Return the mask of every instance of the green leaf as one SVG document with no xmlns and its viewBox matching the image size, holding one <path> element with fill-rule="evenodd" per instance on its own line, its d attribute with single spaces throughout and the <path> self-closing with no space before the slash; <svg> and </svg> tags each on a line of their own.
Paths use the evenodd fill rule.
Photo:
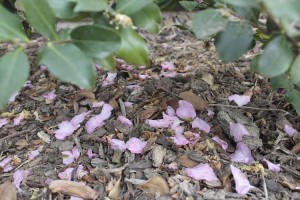
<svg viewBox="0 0 300 200">
<path fill-rule="evenodd" d="M 196 8 L 199 3 L 198 2 L 188 1 L 179 1 L 179 4 L 184 8 L 190 12 L 191 12 Z"/>
<path fill-rule="evenodd" d="M 243 7 L 258 8 L 259 8 L 259 4 L 257 0 L 218 0 L 220 1 L 234 6 Z"/>
<path fill-rule="evenodd" d="M 97 25 L 99 26 L 89 25 L 85 25 L 75 28 L 71 33 L 71 37 L 74 43 L 83 51 L 89 56 L 100 59 L 108 56 L 112 53 L 118 50 L 121 46 L 121 38 L 118 32 L 111 28 L 110 28 L 103 26 Z"/>
<path fill-rule="evenodd" d="M 292 90 L 287 92 L 285 96 L 287 101 L 291 103 L 296 111 L 299 116 L 300 114 L 300 100 L 299 102 L 300 96 L 300 91 L 299 91 L 295 89 Z"/>
<path fill-rule="evenodd" d="M 64 81 L 69 82 L 83 88 L 90 88 L 88 89 L 94 88 L 96 75 L 94 66 L 93 65 L 92 60 L 85 56 L 85 55 L 79 48 L 72 44 L 63 44 L 55 45 L 57 44 L 48 43 L 48 45 L 43 48 L 40 54 L 39 64 L 43 64 L 47 66 L 49 71 L 53 74 L 59 78 Z"/>
<path fill-rule="evenodd" d="M 272 78 L 270 78 L 271 86 L 272 84 L 272 89 L 276 91 L 277 90 L 281 88 L 283 88 L 287 90 L 288 91 L 293 89 L 293 83 L 289 80 L 287 75 L 284 73 L 280 75 Z"/>
<path fill-rule="evenodd" d="M 249 50 L 252 44 L 253 40 L 253 35 L 251 26 L 246 23 L 240 22 L 228 22 L 225 30 L 217 35 L 215 39 L 216 50 L 221 59 L 226 62 L 233 61 L 237 59 Z"/>
<path fill-rule="evenodd" d="M 265 47 L 263 52 L 260 56 L 260 58 L 258 61 L 257 71 L 261 74 L 268 77 L 274 77 L 284 73 L 288 70 L 293 60 L 293 53 L 291 48 L 288 42 L 284 36 L 282 35 L 276 37 L 269 41 Z"/>
<path fill-rule="evenodd" d="M 23 50 L 24 49 L 19 48 L 13 52 L 6 53 L 5 55 L 0 58 L 0 92 L 1 90 L 0 97 L 0 109 L 2 109 L 12 95 L 16 92 L 21 89 L 28 77 L 30 68 L 27 56 L 26 55 Z"/>
<path fill-rule="evenodd" d="M 105 57 L 107 58 L 100 59 L 96 59 L 95 62 L 95 63 L 100 65 L 101 68 L 108 71 L 112 71 L 115 70 L 116 66 L 116 62 L 115 61 L 114 56 L 110 55 L 112 56 Z"/>
<path fill-rule="evenodd" d="M 117 2 L 117 6 L 116 11 L 122 14 L 128 15 L 132 20 L 135 26 L 142 28 L 152 33 L 156 33 L 159 31 L 160 25 L 162 18 L 159 7 L 152 1 L 150 0 L 120 0 Z"/>
<path fill-rule="evenodd" d="M 75 3 L 64 0 L 48 0 L 48 2 L 54 13 L 57 18 L 68 19 L 70 19 L 78 16 L 79 15 L 78 13 L 74 13 L 73 10 L 76 5 Z"/>
<path fill-rule="evenodd" d="M 20 2 L 25 11 L 26 20 L 41 34 L 44 36 L 49 37 L 53 39 L 58 39 L 58 36 L 55 29 L 56 21 L 55 15 L 47 1 L 48 0 L 20 0 Z"/>
<path fill-rule="evenodd" d="M 17 16 L 11 13 L 1 5 L 0 6 L 0 41 L 20 41 L 18 40 L 24 41 L 28 41 L 28 39 L 22 28 L 21 23 L 21 22 Z"/>
<path fill-rule="evenodd" d="M 300 86 L 300 55 L 298 55 L 296 59 L 294 61 L 292 65 L 289 74 L 290 72 L 291 81 L 295 84 L 299 86 Z"/>
<path fill-rule="evenodd" d="M 121 47 L 118 51 L 117 54 L 119 57 L 125 60 L 130 64 L 143 65 L 147 66 L 151 63 L 149 63 L 148 54 L 149 53 L 146 42 L 133 30 L 130 28 L 124 28 L 120 30 L 121 38 L 122 38 Z"/>
<path fill-rule="evenodd" d="M 259 8 L 251 7 L 245 7 L 233 6 L 234 11 L 240 16 L 246 19 L 248 19 L 254 22 L 258 22 L 259 17 L 260 13 L 260 12 Z"/>
<path fill-rule="evenodd" d="M 79 2 L 78 0 L 76 7 L 74 9 L 75 12 L 99 12 L 109 8 L 109 7 L 106 0 L 80 0 Z"/>
<path fill-rule="evenodd" d="M 192 24 L 193 30 L 197 38 L 202 39 L 213 35 L 216 34 L 221 31 L 225 28 L 227 21 L 221 16 L 217 10 L 213 9 L 207 9 L 205 10 L 200 12 L 195 15 L 192 20 Z"/>
</svg>

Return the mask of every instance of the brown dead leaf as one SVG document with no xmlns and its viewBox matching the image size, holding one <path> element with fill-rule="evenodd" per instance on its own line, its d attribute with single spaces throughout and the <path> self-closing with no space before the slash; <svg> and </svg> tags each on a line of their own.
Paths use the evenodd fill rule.
<svg viewBox="0 0 300 200">
<path fill-rule="evenodd" d="M 158 110 L 159 110 L 157 106 L 148 106 L 146 109 L 146 110 L 139 111 L 137 114 L 137 115 L 139 118 L 139 119 L 143 120 L 151 118 L 154 114 L 158 112 Z"/>
<path fill-rule="evenodd" d="M 15 147 L 19 150 L 20 150 L 29 146 L 29 143 L 24 139 L 20 139 L 22 140 L 19 140 L 14 144 L 18 147 Z"/>
<path fill-rule="evenodd" d="M 165 179 L 160 176 L 154 176 L 144 183 L 141 184 L 137 187 L 148 192 L 152 194 L 160 193 L 160 195 L 165 195 L 169 194 L 169 186 Z"/>
<path fill-rule="evenodd" d="M 191 160 L 187 155 L 183 155 L 179 157 L 179 161 L 180 165 L 181 165 L 188 168 L 197 166 L 199 163 L 196 163 L 198 162 Z"/>
<path fill-rule="evenodd" d="M 0 185 L 0 200 L 17 200 L 16 188 L 15 187 L 10 181 L 8 181 L 4 182 L 4 183 Z"/>
<path fill-rule="evenodd" d="M 184 91 L 186 92 L 181 92 L 179 95 L 180 98 L 189 102 L 194 106 L 196 110 L 200 111 L 207 110 L 209 108 L 208 103 L 207 101 L 206 101 L 201 97 L 195 94 L 191 91 Z"/>
<path fill-rule="evenodd" d="M 291 152 L 295 153 L 296 154 L 300 153 L 300 143 L 297 143 L 296 146 L 295 144 L 291 150 Z"/>
<path fill-rule="evenodd" d="M 224 191 L 227 192 L 232 192 L 232 185 L 230 180 L 231 172 L 230 170 L 226 169 L 227 170 L 222 172 L 220 177 L 221 179 L 222 184 L 224 188 Z"/>
<path fill-rule="evenodd" d="M 95 200 L 98 196 L 99 194 L 94 190 L 88 186 L 83 183 L 76 182 L 72 181 L 60 180 L 54 180 L 50 183 L 49 187 L 52 191 L 54 193 L 60 193 L 66 195 L 74 196 L 79 197 L 85 199 L 91 199 Z"/>
<path fill-rule="evenodd" d="M 84 98 L 91 99 L 95 99 L 95 94 L 91 91 L 86 89 L 82 89 L 78 91 L 76 95 L 76 100 L 79 100 Z"/>
<path fill-rule="evenodd" d="M 208 73 L 209 74 L 205 74 L 202 76 L 202 80 L 204 81 L 211 86 L 215 85 L 214 84 L 214 78 L 212 74 Z"/>
<path fill-rule="evenodd" d="M 121 185 L 120 187 L 121 179 L 121 175 L 115 184 L 114 184 L 112 189 L 110 191 L 108 195 L 109 198 L 113 200 L 118 200 L 120 195 Z"/>
</svg>

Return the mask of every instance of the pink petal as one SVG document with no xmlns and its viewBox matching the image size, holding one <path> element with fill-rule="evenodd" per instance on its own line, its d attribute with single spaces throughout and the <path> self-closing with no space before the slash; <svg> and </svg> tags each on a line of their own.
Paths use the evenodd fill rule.
<svg viewBox="0 0 300 200">
<path fill-rule="evenodd" d="M 298 132 L 296 129 L 295 129 L 290 125 L 285 125 L 284 128 L 285 133 L 287 133 L 289 137 L 293 137 L 294 134 Z"/>
<path fill-rule="evenodd" d="M 211 110 L 209 109 L 207 109 L 207 114 L 209 117 L 213 117 L 215 113 Z"/>
<path fill-rule="evenodd" d="M 93 117 L 89 119 L 85 125 L 86 131 L 89 133 L 93 133 L 96 129 L 97 128 L 103 126 L 105 124 L 104 120 L 108 119 L 111 115 L 113 108 L 108 104 L 104 104 L 102 110 L 100 114 Z"/>
<path fill-rule="evenodd" d="M 63 158 L 63 163 L 66 165 L 68 165 L 74 162 L 75 158 L 71 151 L 64 151 L 62 152 Z"/>
<path fill-rule="evenodd" d="M 30 173 L 30 171 L 28 170 L 18 170 L 14 173 L 13 178 L 14 179 L 13 184 L 15 185 L 19 192 L 21 192 L 22 191 L 20 187 L 20 185 L 23 180 L 23 178 L 27 177 Z"/>
<path fill-rule="evenodd" d="M 250 96 L 243 95 L 239 95 L 235 94 L 233 95 L 232 95 L 228 97 L 229 101 L 234 101 L 238 106 L 242 106 L 248 104 L 250 102 L 251 98 Z"/>
<path fill-rule="evenodd" d="M 58 176 L 60 179 L 65 180 L 71 181 L 72 177 L 72 173 L 74 169 L 75 168 L 68 168 L 63 172 L 59 173 Z"/>
<path fill-rule="evenodd" d="M 67 121 L 64 121 L 58 125 L 59 129 L 54 132 L 55 133 L 55 137 L 59 140 L 63 140 L 68 136 L 72 135 L 76 129 L 78 129 L 80 125 L 78 125 L 74 126 L 71 122 Z"/>
<path fill-rule="evenodd" d="M 238 142 L 240 143 L 237 143 L 236 150 L 232 155 L 231 153 L 231 161 L 236 162 L 238 162 L 250 164 L 255 162 L 255 161 L 251 154 L 251 151 L 247 145 L 242 142 Z"/>
<path fill-rule="evenodd" d="M 75 147 L 72 149 L 72 153 L 73 155 L 76 160 L 80 157 L 80 150 L 76 147 Z"/>
<path fill-rule="evenodd" d="M 175 70 L 176 67 L 175 66 L 172 62 L 165 62 L 161 64 L 162 69 L 164 70 L 168 70 L 172 71 Z"/>
<path fill-rule="evenodd" d="M 247 178 L 246 174 L 242 173 L 241 170 L 240 170 L 232 165 L 230 165 L 231 171 L 233 175 L 234 180 L 236 185 L 235 188 L 237 192 L 237 193 L 241 194 L 245 195 L 244 194 L 248 193 L 249 190 L 256 187 L 251 186 Z"/>
<path fill-rule="evenodd" d="M 106 120 L 111 116 L 113 108 L 112 106 L 108 104 L 104 104 L 101 112 L 99 115 L 96 115 L 100 118 L 98 119 L 102 121 Z"/>
<path fill-rule="evenodd" d="M 132 107 L 134 103 L 130 102 L 124 102 L 124 106 L 127 107 Z"/>
<path fill-rule="evenodd" d="M 106 78 L 102 83 L 102 87 L 110 86 L 110 85 L 114 84 L 114 81 L 117 75 L 117 73 L 108 73 Z"/>
<path fill-rule="evenodd" d="M 219 181 L 219 180 L 215 174 L 212 168 L 207 163 L 205 164 L 200 164 L 192 168 L 187 168 L 186 170 L 186 174 L 191 177 L 197 180 L 204 180 L 210 182 L 215 181 Z"/>
<path fill-rule="evenodd" d="M 167 115 L 171 116 L 175 116 L 176 114 L 175 110 L 170 106 L 167 106 L 166 113 Z"/>
<path fill-rule="evenodd" d="M 191 143 L 184 135 L 180 134 L 177 134 L 173 137 L 171 137 L 176 145 L 179 146 L 187 145 L 187 144 Z"/>
<path fill-rule="evenodd" d="M 32 151 L 28 153 L 28 159 L 31 160 L 32 160 L 41 153 L 40 152 L 37 148 L 37 150 Z"/>
<path fill-rule="evenodd" d="M 41 65 L 40 68 L 41 71 L 43 71 L 47 70 L 47 67 L 43 65 Z"/>
<path fill-rule="evenodd" d="M 174 77 L 179 74 L 180 73 L 178 73 L 174 71 L 170 71 L 166 72 L 161 73 L 161 75 L 159 76 L 166 77 Z"/>
<path fill-rule="evenodd" d="M 147 75 L 139 74 L 138 77 L 139 75 L 139 79 L 144 80 L 150 77 L 151 76 Z"/>
<path fill-rule="evenodd" d="M 88 157 L 91 159 L 94 157 L 97 157 L 97 154 L 95 153 L 93 153 L 92 149 L 89 149 L 87 152 Z"/>
<path fill-rule="evenodd" d="M 267 164 L 268 165 L 268 169 L 269 169 L 277 173 L 280 171 L 281 171 L 280 164 L 275 164 L 271 162 L 266 159 L 263 159 L 263 162 L 264 160 Z"/>
<path fill-rule="evenodd" d="M 44 95 L 43 96 L 46 101 L 47 102 L 51 102 L 58 96 L 55 94 L 55 90 L 52 91 Z"/>
<path fill-rule="evenodd" d="M 133 125 L 132 121 L 127 118 L 123 116 L 118 116 L 117 120 L 119 121 L 128 127 L 132 127 Z"/>
<path fill-rule="evenodd" d="M 10 171 L 14 168 L 11 164 L 12 160 L 12 157 L 8 157 L 4 159 L 0 162 L 0 167 L 3 168 L 3 172 L 8 172 Z"/>
<path fill-rule="evenodd" d="M 101 102 L 93 102 L 92 105 L 93 108 L 101 107 L 106 103 L 103 101 L 99 101 Z"/>
<path fill-rule="evenodd" d="M 124 151 L 128 148 L 127 147 L 124 141 L 116 139 L 111 139 L 111 148 L 115 150 L 119 150 L 123 152 Z"/>
<path fill-rule="evenodd" d="M 183 100 L 179 100 L 179 106 L 176 111 L 176 115 L 182 119 L 186 121 L 190 121 L 196 117 L 196 113 L 195 109 L 193 105 L 187 101 Z"/>
<path fill-rule="evenodd" d="M 0 120 L 0 128 L 1 128 L 10 122 L 5 118 L 1 119 Z"/>
<path fill-rule="evenodd" d="M 142 141 L 139 139 L 135 137 L 130 138 L 126 143 L 126 146 L 128 150 L 132 153 L 139 154 L 143 153 L 143 150 L 147 143 L 147 141 Z"/>
<path fill-rule="evenodd" d="M 209 124 L 203 120 L 197 117 L 192 121 L 192 128 L 198 128 L 198 129 L 207 133 L 211 132 L 210 131 L 210 127 L 211 128 Z"/>
<path fill-rule="evenodd" d="M 250 135 L 250 134 L 246 128 L 242 124 L 238 123 L 234 123 L 230 122 L 230 135 L 233 136 L 235 142 L 239 142 L 242 141 L 243 136 L 246 135 Z"/>
<path fill-rule="evenodd" d="M 83 122 L 86 116 L 92 112 L 90 111 L 86 112 L 84 112 L 73 117 L 70 122 L 75 126 L 76 126 Z"/>
<path fill-rule="evenodd" d="M 178 164 L 175 162 L 171 162 L 173 163 L 168 164 L 166 167 L 172 170 L 177 170 L 178 168 Z"/>
<path fill-rule="evenodd" d="M 212 139 L 220 145 L 221 145 L 221 147 L 225 150 L 227 150 L 228 146 L 227 142 L 224 141 L 217 136 L 214 136 Z"/>
<path fill-rule="evenodd" d="M 85 200 L 83 199 L 78 197 L 72 196 L 71 195 L 70 200 Z"/>
<path fill-rule="evenodd" d="M 25 117 L 25 116 L 24 112 L 22 112 L 17 116 L 19 117 L 14 118 L 14 125 L 16 126 L 20 124 L 22 120 L 23 121 Z"/>
<path fill-rule="evenodd" d="M 146 120 L 145 123 L 154 128 L 165 128 L 170 127 L 168 126 L 172 123 L 171 122 L 163 119 L 160 119 L 156 120 Z"/>
<path fill-rule="evenodd" d="M 83 169 L 83 165 L 79 165 L 77 169 L 76 174 L 77 178 L 80 180 L 85 176 L 89 173 L 88 172 L 84 170 Z"/>
<path fill-rule="evenodd" d="M 186 128 L 182 126 L 178 126 L 174 128 L 170 128 L 175 131 L 175 135 L 182 135 L 184 131 L 184 128 Z"/>
<path fill-rule="evenodd" d="M 128 88 L 130 90 L 137 90 L 141 88 L 139 85 L 129 85 L 125 87 Z"/>
</svg>

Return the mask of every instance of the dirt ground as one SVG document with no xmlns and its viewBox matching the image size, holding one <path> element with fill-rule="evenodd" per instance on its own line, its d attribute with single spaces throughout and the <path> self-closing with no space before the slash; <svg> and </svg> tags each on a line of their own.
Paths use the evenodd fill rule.
<svg viewBox="0 0 300 200">
<path fill-rule="evenodd" d="M 300 199 L 300 194 L 296 187 L 300 182 L 300 161 L 296 159 L 299 154 L 300 133 L 296 133 L 293 137 L 288 137 L 282 130 L 287 120 L 295 129 L 300 130 L 300 119 L 291 106 L 284 100 L 284 91 L 274 92 L 266 78 L 250 73 L 250 62 L 254 52 L 250 52 L 237 62 L 225 64 L 218 59 L 212 42 L 198 41 L 189 33 L 171 26 L 172 19 L 168 19 L 158 35 L 140 33 L 150 45 L 152 63 L 150 68 L 134 68 L 128 71 L 128 65 L 119 59 L 115 84 L 107 87 L 101 86 L 105 72 L 98 70 L 99 77 L 94 91 L 81 90 L 73 85 L 59 81 L 45 70 L 41 70 L 38 66 L 33 67 L 30 79 L 34 87 L 24 87 L 16 99 L 1 114 L 14 111 L 11 120 L 25 109 L 30 112 L 30 116 L 17 126 L 11 122 L 0 129 L 0 161 L 8 157 L 13 157 L 14 169 L 6 173 L 0 171 L 0 184 L 13 179 L 14 172 L 18 170 L 28 170 L 32 172 L 21 182 L 21 191 L 17 193 L 19 199 L 70 199 L 69 195 L 53 193 L 48 187 L 49 180 L 58 180 L 58 174 L 69 167 L 74 167 L 72 180 L 76 182 L 84 182 L 99 194 L 98 199 L 233 199 L 271 199 Z M 186 90 L 201 97 L 216 115 L 209 117 L 206 111 L 197 108 L 197 116 L 208 122 L 212 128 L 209 134 L 202 132 L 197 143 L 177 147 L 171 138 L 173 133 L 166 129 L 153 128 L 144 123 L 146 119 L 160 119 L 167 106 L 178 107 L 178 101 L 184 97 Z M 257 135 L 252 135 L 243 141 L 249 145 L 256 163 L 252 165 L 235 163 L 247 176 L 251 184 L 256 187 L 244 195 L 237 194 L 230 168 L 230 156 L 235 150 L 235 143 L 229 134 L 228 125 L 230 120 L 243 122 L 257 131 Z M 101 108 L 93 108 L 92 103 L 97 100 L 107 102 L 114 108 L 113 113 L 104 126 L 89 135 L 83 125 L 64 141 L 57 140 L 54 136 L 54 132 L 62 121 L 69 120 L 75 115 L 88 110 L 93 112 L 85 119 L 101 112 Z M 185 168 L 195 166 L 201 163 L 209 163 L 222 183 L 214 185 L 192 179 L 185 174 Z M 122 152 L 112 150 L 108 141 L 112 138 L 127 140 L 135 136 L 148 142 L 143 154 L 133 154 L 128 151 Z M 235 94 L 244 94 L 245 92 L 252 93 L 251 102 L 241 108 L 228 101 L 228 96 Z M 62 151 L 68 151 L 76 146 L 80 151 L 80 157 L 68 166 L 63 163 Z M 166 61 L 174 63 L 177 74 L 173 77 L 169 74 L 162 75 L 161 64 Z M 230 147 L 225 151 L 210 138 L 217 135 L 228 143 Z M 267 168 L 264 158 L 281 166 L 281 172 L 275 173 Z M 46 105 L 43 95 L 53 90 L 56 90 L 57 98 L 52 102 Z M 117 117 L 122 114 L 134 122 L 130 129 L 118 121 Z M 89 173 L 80 180 L 76 177 L 75 172 L 80 164 Z M 40 155 L 29 161 L 28 153 L 41 147 Z M 150 180 L 151 186 L 143 187 L 140 180 Z M 96 155 L 90 159 L 86 154 L 90 148 Z M 167 194 L 158 195 L 157 191 L 164 190 L 160 187 L 167 187 Z M 131 85 L 137 85 L 141 88 L 134 90 L 125 87 Z M 124 107 L 124 102 L 133 102 L 133 107 Z M 195 131 L 188 123 L 185 130 Z M 178 167 L 172 169 L 167 166 L 171 163 Z M 37 48 L 33 48 L 30 53 L 34 56 Z M 160 177 L 160 179 L 150 179 L 154 177 Z"/>
</svg>

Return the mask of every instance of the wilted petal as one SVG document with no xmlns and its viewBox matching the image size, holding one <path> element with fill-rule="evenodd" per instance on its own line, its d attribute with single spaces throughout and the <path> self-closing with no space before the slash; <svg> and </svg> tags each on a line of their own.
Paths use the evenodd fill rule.
<svg viewBox="0 0 300 200">
<path fill-rule="evenodd" d="M 281 171 L 280 164 L 275 164 L 266 159 L 263 159 L 263 162 L 264 160 L 267 164 L 268 165 L 268 169 L 269 169 L 273 171 L 279 173 L 277 172 Z"/>
<path fill-rule="evenodd" d="M 102 83 L 102 87 L 104 87 L 114 84 L 114 81 L 117 75 L 117 73 L 108 73 L 106 78 Z"/>
<path fill-rule="evenodd" d="M 1 119 L 0 120 L 0 128 L 1 128 L 10 122 L 5 118 Z"/>
<path fill-rule="evenodd" d="M 145 123 L 154 128 L 165 128 L 170 127 L 168 126 L 172 123 L 170 121 L 163 119 L 160 119 L 156 120 L 146 120 Z"/>
<path fill-rule="evenodd" d="M 8 157 L 4 159 L 0 162 L 0 166 L 3 170 L 3 172 L 8 172 L 12 170 L 13 168 L 11 164 L 10 164 L 12 161 L 12 157 Z"/>
<path fill-rule="evenodd" d="M 101 107 L 106 103 L 103 101 L 99 101 L 101 102 L 93 102 L 92 105 L 93 108 L 100 107 Z"/>
<path fill-rule="evenodd" d="M 103 126 L 105 124 L 101 119 L 100 121 L 98 116 L 93 116 L 95 117 L 92 117 L 87 121 L 85 125 L 85 130 L 86 128 L 87 133 L 93 133 L 96 129 L 97 128 Z"/>
<path fill-rule="evenodd" d="M 207 109 L 207 114 L 209 117 L 213 117 L 215 113 L 211 110 L 209 109 Z"/>
<path fill-rule="evenodd" d="M 23 87 L 27 87 L 31 89 L 34 87 L 35 86 L 33 86 L 31 81 L 26 81 Z"/>
<path fill-rule="evenodd" d="M 72 177 L 72 173 L 74 169 L 75 168 L 68 168 L 63 172 L 59 173 L 58 176 L 60 179 L 65 180 L 71 181 Z"/>
<path fill-rule="evenodd" d="M 31 160 L 32 160 L 41 153 L 40 152 L 37 148 L 37 150 L 32 151 L 28 153 L 28 159 Z"/>
<path fill-rule="evenodd" d="M 111 139 L 111 148 L 115 150 L 119 150 L 123 152 L 124 151 L 127 149 L 125 142 L 121 140 L 115 139 Z"/>
<path fill-rule="evenodd" d="M 238 106 L 242 106 L 248 104 L 250 101 L 251 97 L 249 96 L 243 95 L 239 95 L 235 94 L 233 95 L 232 95 L 228 97 L 229 101 L 234 101 Z"/>
<path fill-rule="evenodd" d="M 179 146 L 181 146 L 191 143 L 184 135 L 180 134 L 177 134 L 173 137 L 171 137 L 176 145 Z"/>
<path fill-rule="evenodd" d="M 71 195 L 70 200 L 85 200 L 83 199 L 78 197 L 72 196 Z"/>
<path fill-rule="evenodd" d="M 172 71 L 175 70 L 176 67 L 175 66 L 172 62 L 165 62 L 161 64 L 162 69 L 164 70 L 168 70 Z"/>
<path fill-rule="evenodd" d="M 233 136 L 235 142 L 239 142 L 242 141 L 243 136 L 246 135 L 250 135 L 250 133 L 248 131 L 245 127 L 245 126 L 239 123 L 234 123 L 230 122 L 230 135 Z"/>
<path fill-rule="evenodd" d="M 92 112 L 90 111 L 86 112 L 84 112 L 73 117 L 70 122 L 75 126 L 76 126 L 83 122 L 86 116 Z"/>
<path fill-rule="evenodd" d="M 134 103 L 130 102 L 124 102 L 124 106 L 127 107 L 132 107 Z"/>
<path fill-rule="evenodd" d="M 251 151 L 247 145 L 242 142 L 238 142 L 240 143 L 237 143 L 236 150 L 232 155 L 231 153 L 231 161 L 236 162 L 238 162 L 250 164 L 255 162 L 254 159 L 251 154 Z"/>
<path fill-rule="evenodd" d="M 20 187 L 20 183 L 22 182 L 24 178 L 28 176 L 30 173 L 30 171 L 28 170 L 18 170 L 14 173 L 13 178 L 14 179 L 13 184 L 15 185 L 19 192 L 21 192 L 22 191 Z"/>
<path fill-rule="evenodd" d="M 119 121 L 128 127 L 132 127 L 133 125 L 132 121 L 127 118 L 123 116 L 118 116 L 117 120 Z"/>
<path fill-rule="evenodd" d="M 58 125 L 59 129 L 54 132 L 55 133 L 55 137 L 59 140 L 63 140 L 68 136 L 72 135 L 76 129 L 78 129 L 80 125 L 78 125 L 74 126 L 71 122 L 67 121 L 65 121 L 63 122 Z"/>
<path fill-rule="evenodd" d="M 217 136 L 214 136 L 212 139 L 220 145 L 221 145 L 221 147 L 225 150 L 227 150 L 228 146 L 227 142 L 224 141 Z"/>
<path fill-rule="evenodd" d="M 198 129 L 207 133 L 211 132 L 210 131 L 210 127 L 211 128 L 209 124 L 203 120 L 197 117 L 192 121 L 192 128 L 198 128 Z"/>
<path fill-rule="evenodd" d="M 195 109 L 193 105 L 187 101 L 183 100 L 179 100 L 179 106 L 176 110 L 176 115 L 182 119 L 186 121 L 190 121 L 196 117 L 196 113 Z"/>
<path fill-rule="evenodd" d="M 231 171 L 232 172 L 235 183 L 235 188 L 237 192 L 237 193 L 241 194 L 245 195 L 244 194 L 248 193 L 249 190 L 253 188 L 254 188 L 249 182 L 247 178 L 246 174 L 242 173 L 241 170 L 240 170 L 232 165 L 230 165 Z"/>
<path fill-rule="evenodd" d="M 16 125 L 16 126 L 20 124 L 22 120 L 23 121 L 25 118 L 25 114 L 26 113 L 22 112 L 17 116 L 19 117 L 14 118 L 14 125 Z"/>
<path fill-rule="evenodd" d="M 296 132 L 297 134 L 297 130 L 295 129 L 290 125 L 285 125 L 284 128 L 285 133 L 287 133 L 289 137 L 292 137 Z"/>
<path fill-rule="evenodd" d="M 197 180 L 204 180 L 210 182 L 215 181 L 219 181 L 219 180 L 215 174 L 212 168 L 207 163 L 205 164 L 200 164 L 192 168 L 187 168 L 186 171 L 187 175 Z"/>
<path fill-rule="evenodd" d="M 76 160 L 80 157 L 80 150 L 76 147 L 75 147 L 72 149 L 72 153 L 73 155 Z"/>
<path fill-rule="evenodd" d="M 83 165 L 79 165 L 77 169 L 76 174 L 76 175 L 79 180 L 83 179 L 81 178 L 85 176 L 89 173 L 85 170 L 83 170 Z"/>
<path fill-rule="evenodd" d="M 97 154 L 95 153 L 93 153 L 92 149 L 89 149 L 87 152 L 88 157 L 91 159 L 94 157 L 97 157 Z"/>
<path fill-rule="evenodd" d="M 64 151 L 62 152 L 63 158 L 63 163 L 66 165 L 68 165 L 74 162 L 75 159 L 71 151 Z"/>
<path fill-rule="evenodd" d="M 182 126 L 178 126 L 174 128 L 171 127 L 171 129 L 175 131 L 175 135 L 182 135 L 184 131 L 184 128 L 186 127 Z"/>
<path fill-rule="evenodd" d="M 128 150 L 132 153 L 139 154 L 143 153 L 143 150 L 147 143 L 147 141 L 143 141 L 135 137 L 130 138 L 126 143 L 126 146 Z"/>
<path fill-rule="evenodd" d="M 165 166 L 168 168 L 173 170 L 177 170 L 178 168 L 178 164 L 175 162 L 173 162 Z"/>
<path fill-rule="evenodd" d="M 104 104 L 100 114 L 98 115 L 97 115 L 99 119 L 99 120 L 103 121 L 106 120 L 111 116 L 113 108 L 112 106 L 108 104 Z"/>
<path fill-rule="evenodd" d="M 171 116 L 175 116 L 176 114 L 175 110 L 170 106 L 167 106 L 166 113 L 167 115 Z"/>
<path fill-rule="evenodd" d="M 55 94 L 55 90 L 52 91 L 44 95 L 43 96 L 46 102 L 46 103 L 50 103 L 58 96 Z"/>
</svg>

